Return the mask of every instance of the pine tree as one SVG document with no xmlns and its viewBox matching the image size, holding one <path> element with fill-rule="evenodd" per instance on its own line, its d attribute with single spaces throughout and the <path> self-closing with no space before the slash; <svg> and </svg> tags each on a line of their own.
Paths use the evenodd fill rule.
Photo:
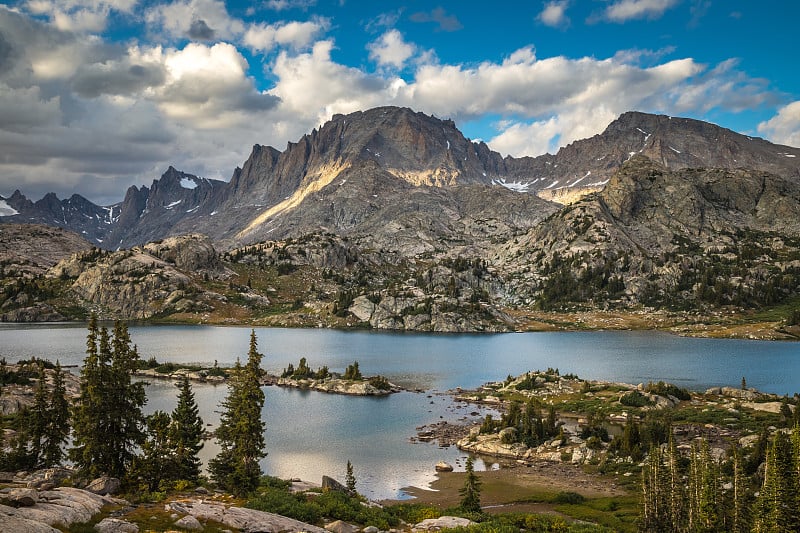
<svg viewBox="0 0 800 533">
<path fill-rule="evenodd" d="M 47 397 L 47 406 L 45 416 L 44 433 L 38 443 L 38 465 L 45 468 L 59 465 L 64 457 L 63 445 L 67 442 L 70 429 L 69 422 L 69 406 L 66 396 L 63 371 L 58 360 L 53 373 L 53 382 L 52 387 Z"/>
<path fill-rule="evenodd" d="M 772 532 L 795 531 L 800 521 L 798 514 L 797 478 L 795 474 L 791 443 L 789 437 L 781 432 L 777 432 L 774 436 L 771 444 L 767 451 L 763 484 L 756 503 L 753 532 Z"/>
<path fill-rule="evenodd" d="M 663 463 L 663 454 L 659 446 L 652 446 L 647 463 L 642 471 L 642 493 L 641 514 L 639 522 L 641 531 L 657 533 L 670 531 L 669 526 L 668 513 L 669 509 L 665 469 Z"/>
<path fill-rule="evenodd" d="M 356 488 L 356 481 L 353 470 L 353 467 L 350 461 L 348 459 L 346 467 L 346 486 L 349 492 L 354 495 L 357 493 Z"/>
<path fill-rule="evenodd" d="M 31 459 L 34 464 L 39 464 L 48 428 L 49 410 L 45 368 L 41 361 L 38 365 L 38 383 L 34 395 L 34 402 L 27 414 L 28 426 L 28 437 L 30 440 L 30 445 Z"/>
<path fill-rule="evenodd" d="M 731 528 L 732 533 L 744 533 L 750 531 L 749 500 L 747 492 L 747 483 L 744 476 L 741 452 L 737 446 L 732 446 L 733 454 L 732 460 L 733 462 L 733 503 L 731 511 Z"/>
<path fill-rule="evenodd" d="M 120 478 L 124 476 L 144 438 L 144 418 L 141 409 L 146 400 L 143 384 L 131 380 L 139 360 L 136 347 L 131 347 L 127 328 L 121 321 L 115 324 L 113 339 L 104 326 L 98 328 L 96 318 L 91 318 L 87 338 L 87 354 L 81 374 L 81 392 L 73 413 L 74 437 L 70 457 L 85 475 L 96 476 L 104 474 Z"/>
<path fill-rule="evenodd" d="M 147 435 L 141 447 L 141 455 L 135 458 L 132 470 L 133 474 L 141 480 L 148 491 L 152 492 L 168 487 L 169 483 L 177 479 L 177 463 L 175 457 L 175 449 L 169 438 L 171 420 L 169 415 L 159 410 L 146 418 Z"/>
<path fill-rule="evenodd" d="M 481 483 L 474 471 L 473 459 L 468 456 L 466 463 L 466 475 L 465 484 L 459 492 L 461 496 L 460 506 L 464 511 L 481 513 L 480 494 L 480 489 Z"/>
<path fill-rule="evenodd" d="M 237 359 L 229 386 L 228 396 L 222 403 L 223 411 L 216 434 L 220 447 L 220 452 L 209 464 L 209 470 L 214 480 L 223 488 L 237 495 L 244 495 L 257 488 L 261 472 L 258 461 L 267 454 L 264 451 L 264 424 L 261 417 L 264 401 L 264 394 L 260 387 L 260 363 L 262 355 L 258 353 L 255 332 L 252 330 L 247 364 L 243 367 Z"/>
<path fill-rule="evenodd" d="M 175 454 L 174 458 L 177 464 L 176 479 L 196 481 L 200 473 L 200 461 L 197 454 L 203 446 L 202 438 L 203 434 L 203 422 L 199 415 L 199 410 L 188 378 L 185 374 L 179 386 L 180 390 L 177 406 L 172 413 L 169 438 Z"/>
</svg>

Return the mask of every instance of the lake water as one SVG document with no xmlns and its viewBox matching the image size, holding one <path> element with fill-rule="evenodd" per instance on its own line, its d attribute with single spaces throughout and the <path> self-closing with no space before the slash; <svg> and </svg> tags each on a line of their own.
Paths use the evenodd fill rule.
<svg viewBox="0 0 800 533">
<path fill-rule="evenodd" d="M 268 455 L 262 463 L 265 473 L 281 477 L 297 477 L 318 483 L 323 473 L 343 480 L 347 460 L 353 463 L 359 491 L 373 498 L 400 497 L 404 486 L 425 486 L 434 479 L 433 465 L 441 459 L 462 467 L 464 455 L 454 448 L 441 449 L 434 443 L 409 443 L 418 426 L 443 420 L 460 421 L 478 408 L 453 403 L 444 392 L 455 387 L 471 388 L 530 370 L 558 367 L 561 373 L 575 373 L 580 377 L 632 383 L 664 380 L 695 390 L 724 385 L 738 386 L 744 376 L 749 386 L 779 394 L 800 393 L 800 343 L 684 338 L 657 332 L 586 332 L 455 335 L 297 329 L 256 329 L 260 350 L 265 356 L 261 366 L 274 373 L 305 356 L 313 369 L 326 364 L 332 371 L 342 371 L 356 359 L 365 375 L 380 374 L 410 389 L 425 389 L 425 393 L 406 392 L 383 398 L 362 398 L 267 387 L 264 414 Z M 160 361 L 230 365 L 247 354 L 250 329 L 237 327 L 155 326 L 130 326 L 131 337 L 143 359 L 154 356 Z M 80 365 L 84 356 L 86 331 L 84 326 L 0 324 L 0 356 L 11 362 L 33 356 L 60 361 L 62 365 Z M 203 419 L 213 427 L 218 421 L 217 406 L 227 392 L 226 386 L 193 385 Z M 166 381 L 149 384 L 147 412 L 159 409 L 170 411 L 175 405 L 176 388 Z M 214 442 L 207 442 L 202 454 L 204 460 L 215 455 Z"/>
</svg>

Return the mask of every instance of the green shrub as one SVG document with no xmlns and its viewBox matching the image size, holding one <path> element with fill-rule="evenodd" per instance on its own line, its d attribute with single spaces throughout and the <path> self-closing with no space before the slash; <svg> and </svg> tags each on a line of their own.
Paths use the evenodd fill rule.
<svg viewBox="0 0 800 533">
<path fill-rule="evenodd" d="M 631 407 L 642 407 L 654 404 L 654 403 L 638 391 L 634 390 L 622 396 L 619 401 L 623 405 Z"/>
<path fill-rule="evenodd" d="M 553 503 L 564 504 L 580 504 L 585 502 L 585 497 L 580 494 L 574 492 L 566 491 L 560 491 L 553 499 Z"/>
</svg>

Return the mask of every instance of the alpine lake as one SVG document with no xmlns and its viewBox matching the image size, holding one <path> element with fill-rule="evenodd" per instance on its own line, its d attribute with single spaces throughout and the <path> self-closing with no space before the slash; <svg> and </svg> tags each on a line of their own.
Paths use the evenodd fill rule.
<svg viewBox="0 0 800 533">
<path fill-rule="evenodd" d="M 359 397 L 269 386 L 264 388 L 267 457 L 261 462 L 264 473 L 283 478 L 296 478 L 319 483 L 323 474 L 344 481 L 347 460 L 353 464 L 359 492 L 372 499 L 404 498 L 403 486 L 425 487 L 435 479 L 434 464 L 443 460 L 463 471 L 466 454 L 453 447 L 440 447 L 436 442 L 414 442 L 417 427 L 444 421 L 459 423 L 476 420 L 492 410 L 455 401 L 448 392 L 458 387 L 469 389 L 531 370 L 558 368 L 561 374 L 571 373 L 586 379 L 638 384 L 663 380 L 694 391 L 716 386 L 738 386 L 744 376 L 749 386 L 778 395 L 800 393 L 800 342 L 686 338 L 654 331 L 473 334 L 419 334 L 340 330 L 255 328 L 264 369 L 274 374 L 305 357 L 312 370 L 325 365 L 339 373 L 356 360 L 365 376 L 381 374 L 407 391 L 383 397 Z M 232 366 L 237 358 L 246 359 L 251 328 L 234 327 L 130 325 L 130 335 L 142 359 L 156 358 L 160 362 Z M 84 324 L 0 324 L 0 356 L 10 362 L 35 357 L 56 361 L 77 373 L 85 355 L 86 329 Z M 211 432 L 219 421 L 219 405 L 227 393 L 226 385 L 192 383 L 206 428 Z M 173 410 L 178 390 L 169 380 L 148 380 L 146 412 Z M 207 440 L 200 456 L 204 462 L 217 453 L 214 440 Z M 476 470 L 500 467 L 496 464 L 476 461 Z"/>
</svg>

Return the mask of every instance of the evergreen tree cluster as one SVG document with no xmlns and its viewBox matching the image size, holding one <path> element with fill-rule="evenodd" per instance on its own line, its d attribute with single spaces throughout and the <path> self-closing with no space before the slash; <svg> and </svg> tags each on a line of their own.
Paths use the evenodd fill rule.
<svg viewBox="0 0 800 533">
<path fill-rule="evenodd" d="M 177 404 L 171 415 L 161 411 L 157 411 L 146 418 L 147 437 L 141 447 L 141 453 L 134 461 L 131 474 L 137 480 L 139 487 L 150 492 L 168 489 L 179 481 L 198 482 L 201 464 L 197 454 L 203 446 L 203 423 L 188 377 L 184 375 L 178 386 L 180 390 Z"/>
<path fill-rule="evenodd" d="M 513 401 L 506 412 L 502 416 L 500 420 L 494 420 L 491 415 L 487 415 L 480 428 L 480 433 L 491 433 L 511 427 L 514 431 L 505 433 L 504 444 L 522 443 L 529 447 L 536 447 L 548 439 L 555 437 L 559 434 L 559 426 L 557 422 L 557 414 L 553 405 L 548 406 L 547 413 L 543 418 L 541 411 L 541 405 L 537 399 L 531 398 L 524 405 L 524 410 L 521 402 Z"/>
<path fill-rule="evenodd" d="M 87 345 L 87 355 L 81 373 L 81 393 L 73 411 L 73 447 L 70 451 L 70 457 L 83 474 L 94 477 L 105 475 L 123 478 L 133 462 L 137 448 L 145 441 L 144 418 L 141 410 L 146 401 L 143 384 L 132 379 L 140 361 L 136 347 L 132 346 L 127 327 L 123 322 L 116 322 L 112 336 L 106 327 L 98 327 L 96 318 L 92 317 L 88 326 Z"/>
<path fill-rule="evenodd" d="M 753 483 L 747 475 L 747 462 L 738 447 L 732 447 L 729 458 L 723 461 L 715 459 L 706 440 L 693 443 L 688 460 L 681 456 L 672 438 L 665 448 L 653 447 L 642 473 L 642 498 L 639 530 L 646 532 L 667 533 L 702 532 L 763 533 L 800 531 L 800 427 L 796 425 L 790 434 L 778 430 L 772 437 L 763 456 L 763 475 L 760 482 Z M 756 449 L 752 454 L 759 455 L 762 450 Z"/>
<path fill-rule="evenodd" d="M 16 428 L 16 433 L 7 450 L 0 451 L 0 470 L 20 470 L 34 468 L 46 468 L 59 465 L 64 457 L 63 446 L 67 441 L 69 433 L 69 407 L 66 397 L 63 371 L 58 361 L 53 370 L 51 387 L 48 388 L 44 362 L 38 361 L 37 366 L 37 384 L 34 394 L 34 405 L 30 408 L 22 410 L 15 415 L 12 425 Z"/>
<path fill-rule="evenodd" d="M 290 363 L 282 372 L 281 377 L 295 379 L 311 379 L 322 380 L 331 376 L 328 366 L 323 366 L 314 371 L 308 366 L 306 358 L 301 358 L 297 367 Z"/>
</svg>

